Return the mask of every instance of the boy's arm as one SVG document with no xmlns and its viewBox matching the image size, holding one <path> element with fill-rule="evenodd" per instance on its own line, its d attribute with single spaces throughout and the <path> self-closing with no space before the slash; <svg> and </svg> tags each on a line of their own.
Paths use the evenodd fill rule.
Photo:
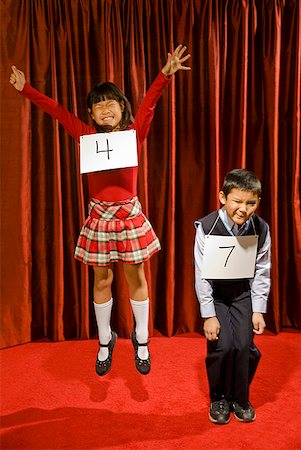
<svg viewBox="0 0 301 450">
<path fill-rule="evenodd" d="M 257 254 L 256 260 L 255 273 L 254 278 L 250 282 L 252 305 L 253 315 L 252 313 L 253 332 L 256 334 L 262 334 L 266 326 L 263 314 L 267 309 L 267 302 L 270 289 L 270 276 L 271 258 L 270 254 L 271 244 L 270 233 L 268 228 L 264 244 Z"/>
<path fill-rule="evenodd" d="M 20 93 L 22 95 L 27 98 L 38 107 L 55 119 L 58 120 L 69 134 L 78 140 L 80 135 L 89 134 L 94 130 L 67 110 L 64 107 L 54 100 L 36 90 L 26 81 L 24 73 L 19 70 L 14 66 L 12 66 L 12 73 L 10 78 L 10 82 Z"/>
<path fill-rule="evenodd" d="M 196 292 L 200 305 L 201 315 L 204 319 L 204 323 L 203 327 L 205 336 L 210 342 L 218 339 L 218 335 L 220 331 L 220 324 L 216 316 L 212 293 L 213 292 L 212 287 L 208 280 L 202 279 L 203 254 L 204 250 L 204 234 L 201 223 L 197 222 L 197 227 L 194 250 L 195 270 L 195 286 Z"/>
<path fill-rule="evenodd" d="M 256 258 L 255 273 L 254 278 L 250 282 L 252 305 L 253 313 L 266 313 L 267 309 L 267 302 L 271 283 L 270 279 L 271 257 L 271 242 L 270 233 L 268 228 L 265 240 L 263 245 L 259 251 Z"/>
<path fill-rule="evenodd" d="M 179 45 L 172 54 L 168 53 L 167 62 L 158 75 L 148 90 L 137 111 L 135 118 L 134 127 L 136 131 L 141 145 L 148 134 L 149 130 L 154 114 L 155 107 L 157 102 L 165 88 L 168 84 L 171 78 L 170 77 L 179 70 L 190 70 L 191 67 L 183 66 L 183 63 L 189 59 L 191 55 L 182 56 L 186 50 L 186 46 Z"/>
<path fill-rule="evenodd" d="M 202 318 L 210 318 L 216 316 L 213 298 L 213 290 L 211 285 L 209 281 L 202 278 L 203 255 L 204 251 L 204 239 L 205 235 L 203 231 L 201 223 L 197 222 L 197 226 L 194 249 L 195 276 L 195 284 L 196 294 L 200 304 L 200 310 Z"/>
</svg>

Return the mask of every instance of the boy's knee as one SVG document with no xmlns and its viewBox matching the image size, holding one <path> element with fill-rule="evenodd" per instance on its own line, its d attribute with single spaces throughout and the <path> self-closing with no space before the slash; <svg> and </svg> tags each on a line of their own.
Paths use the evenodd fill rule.
<svg viewBox="0 0 301 450">
<path fill-rule="evenodd" d="M 248 342 L 244 342 L 246 343 L 238 343 L 235 345 L 235 349 L 236 353 L 242 354 L 247 353 L 249 354 L 250 350 L 250 347 Z"/>
<path fill-rule="evenodd" d="M 234 348 L 232 344 L 232 343 L 229 342 L 229 343 L 222 348 L 222 353 L 223 351 L 224 356 L 228 358 L 228 357 L 232 356 L 232 355 L 234 352 Z"/>
<path fill-rule="evenodd" d="M 208 349 L 210 352 L 214 352 L 220 354 L 221 357 L 225 358 L 229 357 L 233 354 L 234 350 L 234 346 L 232 341 L 229 339 L 230 340 L 220 339 L 220 338 L 216 341 L 208 341 Z"/>
</svg>

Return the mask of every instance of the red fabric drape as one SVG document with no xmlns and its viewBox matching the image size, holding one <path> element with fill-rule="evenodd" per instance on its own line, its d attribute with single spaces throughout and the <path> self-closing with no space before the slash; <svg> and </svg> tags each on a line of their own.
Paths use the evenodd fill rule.
<svg viewBox="0 0 301 450">
<path fill-rule="evenodd" d="M 194 291 L 193 249 L 195 220 L 218 207 L 217 195 L 225 173 L 236 167 L 245 167 L 256 172 L 263 184 L 263 196 L 259 213 L 270 223 L 272 239 L 272 289 L 267 317 L 268 327 L 275 332 L 286 326 L 301 327 L 301 271 L 300 166 L 300 113 L 301 9 L 299 0 L 239 0 L 212 2 L 208 0 L 52 0 L 3 0 L 1 4 L 1 277 L 1 347 L 13 345 L 44 337 L 58 340 L 95 336 L 95 325 L 92 308 L 92 276 L 88 269 L 73 259 L 74 246 L 86 213 L 87 195 L 84 179 L 79 176 L 76 144 L 52 119 L 25 100 L 8 84 L 12 63 L 23 70 L 34 87 L 63 104 L 82 119 L 89 121 L 84 99 L 93 84 L 106 80 L 114 81 L 124 90 L 135 112 L 146 90 L 165 62 L 167 52 L 179 43 L 184 43 L 191 54 L 192 72 L 178 72 L 159 102 L 139 170 L 139 196 L 161 242 L 163 250 L 146 265 L 151 297 L 151 331 L 155 328 L 167 335 L 201 329 L 199 311 Z M 128 336 L 133 324 L 124 277 L 118 265 L 115 270 L 113 323 L 120 336 Z"/>
</svg>

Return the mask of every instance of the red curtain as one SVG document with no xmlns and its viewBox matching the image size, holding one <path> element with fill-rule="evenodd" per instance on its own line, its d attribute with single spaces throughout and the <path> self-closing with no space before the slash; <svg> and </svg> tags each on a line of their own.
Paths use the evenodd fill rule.
<svg viewBox="0 0 301 450">
<path fill-rule="evenodd" d="M 146 265 L 151 297 L 151 333 L 154 328 L 167 335 L 201 329 L 199 310 L 194 291 L 193 249 L 195 220 L 219 207 L 217 196 L 225 172 L 237 167 L 245 167 L 256 172 L 263 184 L 263 196 L 259 213 L 270 224 L 272 240 L 272 288 L 267 319 L 269 329 L 278 332 L 285 326 L 301 327 L 300 125 L 301 8 L 299 0 L 166 0 L 2 0 L 1 6 L 1 347 L 18 344 L 45 337 L 55 340 L 92 338 L 96 331 L 92 307 L 92 273 L 73 259 L 74 246 L 86 214 L 87 194 L 85 179 L 79 176 L 77 145 L 57 123 L 18 94 L 8 83 L 12 63 L 24 71 L 28 80 L 37 89 L 60 102 L 85 121 L 89 121 L 85 103 L 86 94 L 95 83 L 107 80 L 113 81 L 123 89 L 135 112 L 145 92 L 165 62 L 167 53 L 179 43 L 186 44 L 191 55 L 192 72 L 178 72 L 159 101 L 139 171 L 139 197 L 161 241 L 162 251 Z M 120 336 L 128 337 L 133 324 L 126 283 L 119 267 L 115 267 L 113 326 Z"/>
</svg>

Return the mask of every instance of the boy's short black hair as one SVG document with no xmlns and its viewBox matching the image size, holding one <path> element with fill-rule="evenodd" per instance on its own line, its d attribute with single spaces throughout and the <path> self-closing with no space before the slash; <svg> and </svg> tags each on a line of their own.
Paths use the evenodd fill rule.
<svg viewBox="0 0 301 450">
<path fill-rule="evenodd" d="M 224 179 L 222 190 L 226 198 L 232 189 L 239 189 L 245 191 L 249 191 L 257 195 L 259 199 L 261 196 L 261 182 L 254 173 L 245 169 L 234 169 L 227 173 Z"/>
<path fill-rule="evenodd" d="M 132 114 L 131 106 L 128 100 L 122 92 L 114 83 L 110 82 L 104 82 L 96 85 L 92 88 L 87 97 L 87 105 L 88 109 L 92 110 L 92 105 L 99 102 L 107 100 L 114 100 L 119 103 L 125 105 L 122 113 L 122 118 L 120 124 L 120 130 L 125 130 L 134 120 Z M 101 127 L 95 123 L 96 131 L 103 132 L 108 130 L 102 129 L 106 127 Z"/>
</svg>

